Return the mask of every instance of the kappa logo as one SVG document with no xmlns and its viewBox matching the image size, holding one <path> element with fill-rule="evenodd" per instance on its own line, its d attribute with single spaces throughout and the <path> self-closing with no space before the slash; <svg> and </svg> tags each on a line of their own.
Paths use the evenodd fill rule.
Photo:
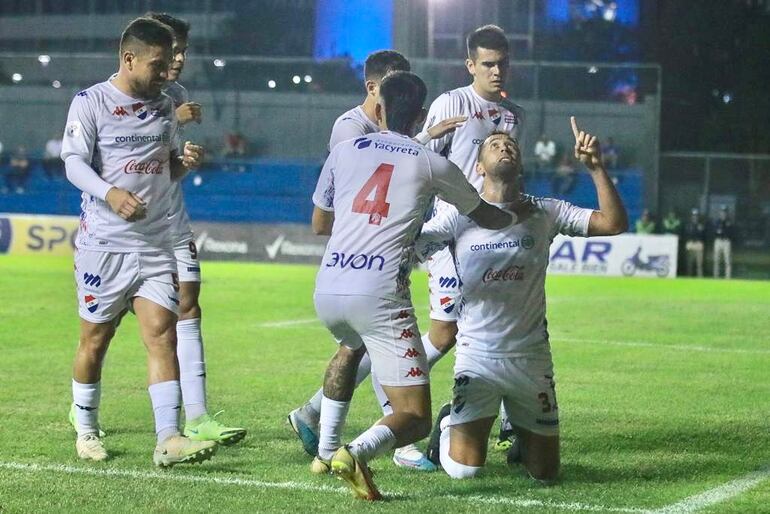
<svg viewBox="0 0 770 514">
<path fill-rule="evenodd" d="M 471 116 L 472 119 L 483 119 L 484 117 L 483 112 L 481 111 L 475 111 Z"/>
<path fill-rule="evenodd" d="M 138 118 L 142 120 L 146 119 L 148 114 L 148 110 L 144 103 L 138 102 L 132 105 L 132 109 L 134 113 Z"/>
<path fill-rule="evenodd" d="M 414 332 L 409 329 L 404 329 L 401 334 L 399 338 L 400 339 L 407 339 L 412 338 L 415 336 Z"/>
<path fill-rule="evenodd" d="M 77 93 L 76 96 L 81 97 L 86 97 L 88 93 L 86 92 L 88 91 L 84 90 Z"/>
<path fill-rule="evenodd" d="M 92 295 L 85 295 L 84 300 L 86 308 L 89 312 L 94 313 L 97 309 L 99 305 L 98 299 Z"/>
<path fill-rule="evenodd" d="M 453 310 L 455 306 L 455 299 L 450 297 L 444 297 L 440 299 L 440 303 L 442 310 L 447 313 L 451 313 Z"/>
<path fill-rule="evenodd" d="M 412 367 L 407 373 L 404 378 L 409 377 L 410 377 L 414 378 L 427 375 L 418 367 Z"/>
<path fill-rule="evenodd" d="M 354 146 L 358 149 L 364 149 L 368 148 L 371 144 L 372 142 L 369 138 L 365 137 L 357 138 L 354 142 Z"/>
<path fill-rule="evenodd" d="M 99 287 L 101 284 L 101 279 L 99 275 L 95 275 L 85 272 L 83 278 L 84 284 L 95 287 Z"/>
<path fill-rule="evenodd" d="M 409 311 L 405 310 L 401 310 L 394 318 L 396 320 L 401 319 L 405 319 L 410 317 L 410 315 Z"/>
<path fill-rule="evenodd" d="M 128 111 L 122 106 L 116 106 L 112 113 L 112 115 L 117 117 L 128 116 Z"/>
<path fill-rule="evenodd" d="M 415 348 L 408 348 L 403 356 L 405 358 L 415 358 L 421 355 L 423 355 Z"/>
</svg>

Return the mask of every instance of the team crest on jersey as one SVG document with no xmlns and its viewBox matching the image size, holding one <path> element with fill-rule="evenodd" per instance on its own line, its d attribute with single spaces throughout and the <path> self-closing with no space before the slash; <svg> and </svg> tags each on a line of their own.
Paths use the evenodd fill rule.
<svg viewBox="0 0 770 514">
<path fill-rule="evenodd" d="M 498 109 L 492 108 L 494 109 L 488 109 L 488 114 L 490 119 L 495 125 L 499 125 L 500 122 L 502 117 L 501 116 L 500 112 Z"/>
<path fill-rule="evenodd" d="M 97 309 L 99 305 L 99 300 L 94 296 L 89 294 L 84 296 L 84 301 L 86 307 L 89 312 L 94 313 Z"/>
<path fill-rule="evenodd" d="M 148 110 L 146 106 L 142 102 L 138 102 L 134 104 L 133 103 L 132 108 L 134 113 L 138 118 L 142 120 L 146 119 L 148 114 Z"/>
<path fill-rule="evenodd" d="M 450 297 L 444 297 L 440 299 L 440 303 L 442 310 L 447 313 L 451 313 L 453 310 L 455 306 L 455 299 Z"/>
</svg>

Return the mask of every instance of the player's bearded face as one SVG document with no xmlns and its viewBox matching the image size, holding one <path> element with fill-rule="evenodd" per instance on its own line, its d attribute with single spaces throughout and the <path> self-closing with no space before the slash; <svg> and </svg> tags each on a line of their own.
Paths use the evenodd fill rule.
<svg viewBox="0 0 770 514">
<path fill-rule="evenodd" d="M 485 143 L 486 147 L 483 153 L 481 163 L 482 166 L 490 178 L 504 182 L 510 183 L 518 180 L 521 172 L 521 157 L 520 150 L 516 142 L 510 138 L 502 135 L 494 136 Z"/>
<path fill-rule="evenodd" d="M 155 46 L 150 46 L 135 55 L 130 72 L 133 88 L 136 92 L 144 98 L 153 98 L 159 95 L 168 78 L 168 72 L 172 59 L 171 49 Z"/>
<path fill-rule="evenodd" d="M 480 46 L 477 50 L 476 59 L 468 61 L 468 66 L 469 72 L 473 75 L 476 86 L 484 93 L 495 95 L 503 91 L 509 67 L 509 61 L 508 54 L 502 51 L 482 48 Z"/>
</svg>

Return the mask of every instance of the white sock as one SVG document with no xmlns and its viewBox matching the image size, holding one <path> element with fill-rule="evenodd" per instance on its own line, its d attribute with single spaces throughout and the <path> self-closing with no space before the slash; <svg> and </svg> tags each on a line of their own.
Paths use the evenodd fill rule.
<svg viewBox="0 0 770 514">
<path fill-rule="evenodd" d="M 441 433 L 439 450 L 441 466 L 448 475 L 452 478 L 458 479 L 473 478 L 479 473 L 482 467 L 470 466 L 456 462 L 449 456 L 450 438 L 450 431 L 447 426 L 447 429 L 443 429 Z"/>
<path fill-rule="evenodd" d="M 375 425 L 371 427 L 350 443 L 350 450 L 354 455 L 365 463 L 377 456 L 388 451 L 393 448 L 396 442 L 396 438 L 391 429 L 385 425 Z"/>
<path fill-rule="evenodd" d="M 155 423 L 155 428 L 158 444 L 170 437 L 179 433 L 179 413 L 181 406 L 181 392 L 179 380 L 171 380 L 150 385 L 148 388 L 154 413 Z"/>
<path fill-rule="evenodd" d="M 320 426 L 318 454 L 320 458 L 328 461 L 341 446 L 341 436 L 350 404 L 350 402 L 336 401 L 323 396 L 320 414 Z"/>
<path fill-rule="evenodd" d="M 319 388 L 318 390 L 310 400 L 303 406 L 304 412 L 311 417 L 318 417 L 321 411 L 321 406 L 323 395 L 323 388 Z M 358 367 L 355 382 L 355 388 L 369 376 L 371 369 L 371 361 L 367 352 L 361 359 Z"/>
<path fill-rule="evenodd" d="M 429 333 L 427 333 L 422 336 L 422 341 L 428 363 L 429 368 L 432 368 L 435 363 L 442 358 L 445 354 L 439 351 L 431 342 L 429 337 Z"/>
<path fill-rule="evenodd" d="M 91 433 L 98 433 L 98 411 L 101 393 L 100 382 L 89 384 L 82 384 L 73 379 L 72 386 L 73 400 L 75 404 L 75 413 L 77 428 L 77 434 L 80 436 Z"/>
<path fill-rule="evenodd" d="M 206 402 L 206 370 L 201 331 L 201 318 L 195 318 L 179 321 L 176 326 L 177 336 L 177 355 L 180 372 L 180 383 L 184 405 L 185 417 L 188 422 L 197 418 L 207 413 Z"/>
</svg>

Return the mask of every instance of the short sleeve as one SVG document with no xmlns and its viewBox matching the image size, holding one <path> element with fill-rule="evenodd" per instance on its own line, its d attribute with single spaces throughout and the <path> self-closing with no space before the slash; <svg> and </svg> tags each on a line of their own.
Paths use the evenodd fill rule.
<svg viewBox="0 0 770 514">
<path fill-rule="evenodd" d="M 352 117 L 345 117 L 334 123 L 330 137 L 328 150 L 331 152 L 335 146 L 342 142 L 362 136 L 370 132 L 360 121 Z"/>
<path fill-rule="evenodd" d="M 334 180 L 334 171 L 337 158 L 338 152 L 333 150 L 326 160 L 321 172 L 312 198 L 315 206 L 322 210 L 332 212 L 334 211 L 334 195 L 335 191 Z"/>
<path fill-rule="evenodd" d="M 568 202 L 560 200 L 549 200 L 549 208 L 554 221 L 554 227 L 555 233 L 571 236 L 580 236 L 585 237 L 588 233 L 588 226 L 593 209 L 580 208 Z"/>
<path fill-rule="evenodd" d="M 459 215 L 457 208 L 451 206 L 441 210 L 436 215 L 423 225 L 421 232 L 415 242 L 415 254 L 418 260 L 422 262 L 426 261 L 430 256 L 448 246 L 456 237 Z"/>
<path fill-rule="evenodd" d="M 81 157 L 86 163 L 91 162 L 97 135 L 97 123 L 95 110 L 93 104 L 95 99 L 91 97 L 97 93 L 88 90 L 84 90 L 76 94 L 71 103 L 63 136 L 61 156 L 62 160 L 66 160 L 68 156 L 76 155 Z"/>
<path fill-rule="evenodd" d="M 432 182 L 436 195 L 443 200 L 455 206 L 461 214 L 467 215 L 479 206 L 481 199 L 475 189 L 468 181 L 460 169 L 452 162 L 433 152 L 427 152 Z"/>
</svg>

